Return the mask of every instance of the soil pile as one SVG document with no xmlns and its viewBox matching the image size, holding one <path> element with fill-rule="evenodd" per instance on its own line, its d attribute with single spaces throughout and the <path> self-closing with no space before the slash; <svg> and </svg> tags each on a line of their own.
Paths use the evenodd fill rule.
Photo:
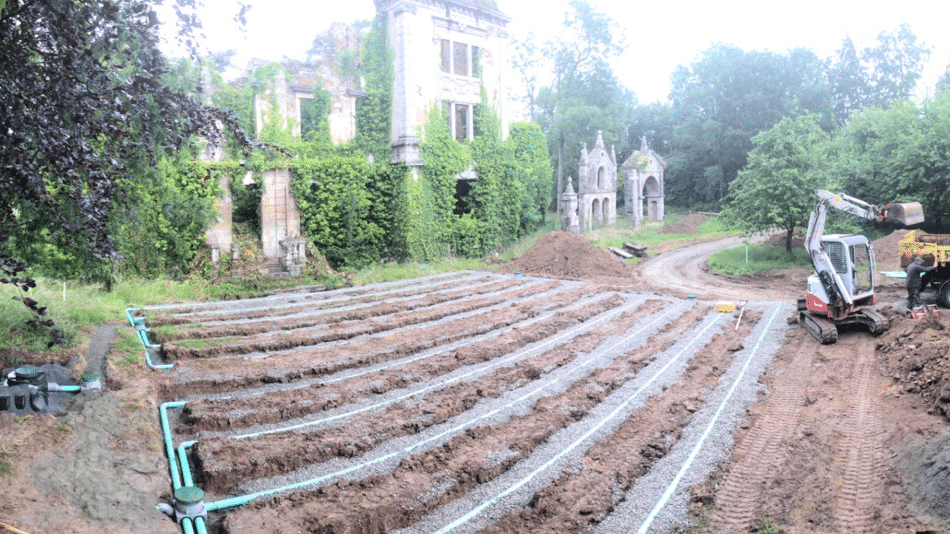
<svg viewBox="0 0 950 534">
<path fill-rule="evenodd" d="M 589 279 L 601 277 L 629 277 L 632 273 L 631 268 L 608 252 L 593 246 L 581 237 L 567 232 L 553 232 L 538 240 L 524 255 L 512 263 L 509 269 L 513 271 L 521 271 L 526 274 L 546 277 L 576 279 Z"/>
<path fill-rule="evenodd" d="M 945 313 L 939 317 L 928 316 L 918 320 L 909 319 L 897 312 L 888 314 L 891 326 L 877 344 L 878 353 L 883 356 L 887 371 L 897 381 L 900 388 L 905 392 L 919 395 L 929 408 L 930 413 L 943 416 L 950 420 L 950 362 L 946 357 L 950 349 L 950 338 L 947 334 L 947 327 L 950 321 L 946 316 L 946 310 L 941 310 Z"/>
<path fill-rule="evenodd" d="M 778 246 L 785 247 L 787 234 L 786 232 L 780 232 L 769 236 L 768 243 L 773 246 Z M 799 230 L 793 233 L 792 240 L 792 248 L 804 248 L 804 237 L 801 231 Z"/>
<path fill-rule="evenodd" d="M 903 270 L 900 266 L 900 254 L 898 248 L 898 244 L 910 230 L 904 229 L 893 231 L 890 235 L 879 239 L 872 241 L 873 248 L 877 265 L 879 271 L 892 271 Z"/>
<path fill-rule="evenodd" d="M 697 232 L 699 227 L 709 219 L 709 215 L 699 214 L 689 214 L 686 218 L 676 223 L 665 225 L 659 232 L 663 234 L 672 234 L 693 235 Z"/>
</svg>

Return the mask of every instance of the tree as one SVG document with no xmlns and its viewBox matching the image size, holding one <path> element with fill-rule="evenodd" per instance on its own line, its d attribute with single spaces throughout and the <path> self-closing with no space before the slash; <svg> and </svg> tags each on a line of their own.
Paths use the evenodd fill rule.
<svg viewBox="0 0 950 534">
<path fill-rule="evenodd" d="M 885 107 L 893 102 L 906 99 L 912 94 L 921 76 L 925 59 L 929 56 L 930 50 L 918 42 L 908 25 L 903 24 L 893 33 L 882 32 L 878 35 L 876 46 L 863 49 L 859 55 L 850 37 L 846 37 L 826 75 L 833 96 L 835 117 L 839 126 L 846 124 L 856 112 L 872 106 Z"/>
<path fill-rule="evenodd" d="M 915 201 L 921 201 L 929 229 L 938 230 L 941 216 L 950 213 L 950 190 L 946 187 L 950 178 L 950 93 L 942 92 L 918 105 L 909 101 L 895 103 L 886 109 L 872 108 L 856 117 L 836 136 L 830 168 L 839 181 L 842 189 L 872 204 Z"/>
<path fill-rule="evenodd" d="M 135 187 L 132 180 L 121 181 L 116 178 L 151 173 L 157 154 L 174 152 L 195 134 L 216 141 L 221 138 L 214 121 L 219 120 L 234 131 L 241 132 L 232 115 L 204 106 L 197 100 L 166 86 L 162 78 L 168 67 L 158 47 L 158 18 L 150 1 L 8 0 L 0 15 L 0 217 L 0 280 L 27 290 L 36 283 L 23 275 L 28 267 L 20 258 L 11 238 L 38 235 L 38 229 L 47 229 L 52 240 L 82 252 L 95 261 L 117 257 L 108 222 L 113 211 L 123 207 L 124 187 Z M 51 326 L 44 309 L 33 305 L 35 323 Z M 187 44 L 193 44 L 193 26 L 183 25 Z M 179 8 L 180 20 L 191 20 Z M 250 142 L 241 135 L 245 147 Z"/>
<path fill-rule="evenodd" d="M 842 42 L 842 46 L 827 72 L 828 83 L 832 94 L 835 118 L 839 126 L 847 123 L 853 113 L 868 106 L 871 96 L 871 89 L 856 49 L 850 37 L 846 37 Z"/>
<path fill-rule="evenodd" d="M 950 91 L 950 65 L 949 63 L 943 74 L 940 78 L 936 84 L 936 91 Z"/>
<path fill-rule="evenodd" d="M 884 107 L 893 102 L 910 98 L 922 74 L 924 63 L 931 51 L 919 42 L 907 24 L 902 24 L 897 31 L 890 33 L 883 32 L 879 34 L 876 48 L 866 48 L 861 57 L 868 65 L 868 79 L 872 90 L 869 104 Z"/>
<path fill-rule="evenodd" d="M 722 212 L 724 220 L 747 233 L 779 227 L 786 231 L 786 250 L 791 254 L 794 229 L 807 225 L 810 212 L 815 203 L 814 190 L 822 185 L 824 181 L 821 150 L 830 137 L 819 126 L 819 118 L 813 115 L 803 115 L 795 118 L 784 118 L 769 130 L 756 135 L 753 139 L 754 148 L 749 155 L 749 162 L 730 186 L 728 201 Z"/>
<path fill-rule="evenodd" d="M 714 208 L 724 197 L 730 184 L 745 165 L 749 151 L 753 148 L 752 138 L 758 133 L 769 129 L 785 116 L 795 113 L 808 112 L 817 114 L 824 126 L 830 130 L 832 124 L 827 87 L 821 82 L 823 73 L 821 61 L 809 50 L 794 50 L 785 55 L 768 52 L 746 52 L 736 47 L 719 44 L 712 46 L 699 61 L 687 68 L 681 67 L 674 73 L 671 94 L 672 107 L 677 125 L 673 132 L 667 191 L 667 200 L 674 204 L 687 205 L 704 204 Z"/>
<path fill-rule="evenodd" d="M 594 9 L 585 0 L 572 0 L 565 18 L 562 36 L 556 41 L 547 43 L 543 49 L 546 66 L 551 69 L 551 85 L 538 89 L 535 100 L 536 113 L 533 117 L 545 133 L 552 158 L 557 164 L 557 176 L 556 195 L 564 190 L 564 176 L 577 176 L 577 164 L 583 142 L 592 143 L 598 130 L 602 131 L 605 143 L 618 145 L 620 154 L 624 152 L 628 126 L 636 100 L 635 96 L 623 88 L 610 67 L 610 63 L 623 49 L 623 34 L 608 16 Z"/>
</svg>

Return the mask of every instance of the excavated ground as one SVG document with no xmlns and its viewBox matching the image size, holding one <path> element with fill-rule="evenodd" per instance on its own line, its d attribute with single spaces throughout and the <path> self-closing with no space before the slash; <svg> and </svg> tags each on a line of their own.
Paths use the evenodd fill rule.
<svg viewBox="0 0 950 534">
<path fill-rule="evenodd" d="M 919 534 L 945 531 L 950 515 L 950 393 L 947 316 L 913 321 L 888 307 L 901 296 L 899 286 L 880 292 L 892 328 L 877 339 L 861 331 L 843 332 L 837 345 L 820 346 L 794 322 L 793 288 L 769 289 L 799 282 L 799 271 L 732 281 L 715 278 L 686 254 L 667 272 L 658 260 L 636 268 L 621 263 L 572 234 L 552 233 L 501 274 L 465 272 L 335 291 L 287 293 L 243 301 L 158 306 L 139 310 L 162 348 L 154 356 L 176 364 L 168 374 L 110 372 L 111 391 L 86 406 L 71 428 L 86 428 L 95 406 L 129 419 L 134 395 L 152 410 L 160 402 L 185 401 L 184 408 L 170 410 L 174 445 L 193 440 L 190 469 L 208 504 L 246 495 L 249 502 L 210 513 L 213 533 L 597 532 L 702 533 L 746 532 Z M 129 532 L 174 532 L 172 524 L 149 509 L 141 517 L 121 512 L 134 499 L 111 499 L 104 479 L 136 480 L 121 467 L 130 465 L 155 502 L 168 499 L 168 474 L 154 432 L 105 442 L 118 475 L 82 470 L 82 462 L 65 460 L 96 443 L 56 434 L 68 431 L 43 420 L 39 444 L 67 443 L 21 469 L 0 488 L 0 519 L 28 532 L 113 532 L 114 518 L 90 519 L 89 490 L 56 488 L 51 466 L 63 465 L 59 478 L 85 476 L 98 484 Z M 26 439 L 23 426 L 0 418 L 12 431 L 0 432 L 0 458 Z M 39 513 L 43 499 L 66 511 L 58 519 Z M 719 300 L 749 303 L 733 311 L 716 311 Z"/>
</svg>

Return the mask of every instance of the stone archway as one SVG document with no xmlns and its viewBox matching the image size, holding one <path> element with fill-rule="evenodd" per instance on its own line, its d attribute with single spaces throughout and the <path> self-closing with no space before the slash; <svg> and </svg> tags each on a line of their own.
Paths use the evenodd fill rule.
<svg viewBox="0 0 950 534">
<path fill-rule="evenodd" d="M 603 222 L 601 207 L 601 200 L 596 198 L 592 200 L 591 208 L 592 218 L 592 223 L 590 229 L 596 228 L 602 226 Z"/>
<path fill-rule="evenodd" d="M 646 205 L 647 221 L 658 221 L 662 219 L 660 203 L 662 202 L 662 196 L 659 182 L 655 176 L 650 175 L 645 178 L 643 189 L 643 195 Z"/>
</svg>

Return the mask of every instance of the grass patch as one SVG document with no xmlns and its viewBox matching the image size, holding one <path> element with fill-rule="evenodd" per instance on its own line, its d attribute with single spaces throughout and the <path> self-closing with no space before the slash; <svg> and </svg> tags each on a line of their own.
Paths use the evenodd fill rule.
<svg viewBox="0 0 950 534">
<path fill-rule="evenodd" d="M 627 219 L 618 218 L 617 223 L 609 227 L 598 229 L 584 235 L 591 243 L 599 248 L 621 248 L 625 241 L 647 246 L 647 254 L 651 256 L 666 251 L 713 239 L 726 237 L 739 234 L 725 227 L 718 217 L 712 216 L 697 228 L 695 234 L 675 234 L 663 233 L 663 229 L 667 226 L 675 224 L 686 218 L 688 214 L 668 215 L 663 222 L 645 222 L 639 227 L 633 228 Z"/>
<path fill-rule="evenodd" d="M 10 477 L 14 475 L 14 470 L 13 465 L 10 459 L 12 455 L 0 447 L 0 478 Z"/>
<path fill-rule="evenodd" d="M 709 258 L 708 263 L 710 267 L 716 274 L 732 276 L 747 275 L 793 267 L 809 267 L 810 263 L 806 250 L 799 248 L 793 248 L 791 255 L 785 250 L 784 246 L 760 245 L 744 245 L 739 247 L 723 250 L 715 253 Z"/>
</svg>

